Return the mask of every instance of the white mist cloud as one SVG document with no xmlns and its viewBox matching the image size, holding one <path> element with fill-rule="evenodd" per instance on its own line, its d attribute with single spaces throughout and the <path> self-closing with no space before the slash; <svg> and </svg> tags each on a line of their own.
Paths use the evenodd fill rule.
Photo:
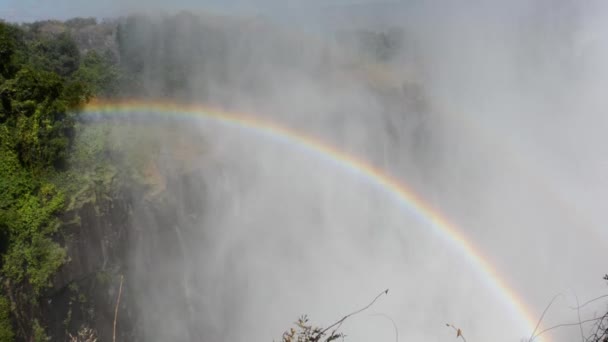
<svg viewBox="0 0 608 342">
<path fill-rule="evenodd" d="M 223 41 L 193 33 L 194 24 L 184 22 L 175 40 L 174 61 L 212 60 L 187 75 L 185 98 L 195 102 L 203 100 L 254 113 L 322 139 L 387 169 L 451 218 L 529 309 L 531 316 L 538 316 L 555 293 L 565 293 L 546 317 L 543 327 L 576 320 L 572 293 L 588 299 L 606 290 L 600 276 L 605 273 L 606 230 L 603 226 L 605 207 L 605 103 L 606 47 L 603 8 L 571 1 L 496 1 L 468 3 L 429 2 L 395 6 L 389 23 L 405 28 L 401 55 L 386 63 L 360 62 L 361 51 L 338 46 L 330 33 L 307 37 L 290 26 L 260 24 L 239 32 Z M 368 313 L 386 313 L 397 323 L 400 339 L 445 340 L 455 337 L 446 322 L 462 327 L 468 340 L 518 341 L 531 333 L 511 304 L 454 244 L 380 190 L 312 155 L 303 154 L 291 146 L 238 130 L 227 129 L 202 121 L 198 131 L 213 152 L 202 156 L 195 171 L 169 181 L 166 195 L 171 205 L 164 209 L 143 206 L 135 211 L 136 224 L 143 233 L 134 251 L 132 285 L 139 290 L 142 333 L 146 340 L 272 340 L 304 312 L 323 326 L 368 303 L 380 290 L 391 289 L 370 311 L 349 320 L 343 327 L 350 341 L 394 339 L 392 324 Z M 160 51 L 151 51 L 146 60 L 147 89 L 163 89 L 153 71 L 163 61 Z M 551 342 L 579 338 L 578 327 L 560 330 L 551 336 Z M 343 9 L 349 15 L 374 17 L 375 6 Z M 417 84 L 424 109 L 414 105 L 408 84 Z M 325 52 L 334 56 L 327 69 L 319 69 Z M 159 40 L 162 25 L 148 37 Z M 172 161 L 159 165 L 168 174 Z M 126 2 L 129 11 L 143 4 Z M 313 17 L 314 23 L 326 23 L 326 18 Z M 221 50 L 217 60 L 207 56 Z M 587 318 L 595 307 L 582 313 Z M 194 49 L 202 41 L 202 51 Z"/>
</svg>

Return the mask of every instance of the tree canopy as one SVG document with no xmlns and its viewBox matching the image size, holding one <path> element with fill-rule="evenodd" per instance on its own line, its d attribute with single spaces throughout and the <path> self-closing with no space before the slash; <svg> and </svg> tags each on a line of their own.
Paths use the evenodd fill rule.
<svg viewBox="0 0 608 342">
<path fill-rule="evenodd" d="M 0 22 L 0 278 L 2 285 L 0 292 L 0 339 L 9 340 L 14 336 L 24 337 L 44 334 L 36 320 L 27 323 L 36 304 L 36 299 L 50 284 L 52 276 L 66 260 L 66 251 L 54 239 L 60 225 L 58 216 L 65 206 L 65 191 L 52 180 L 63 171 L 74 135 L 77 111 L 93 94 L 111 94 L 115 75 L 102 57 L 90 52 L 81 62 L 80 52 L 68 33 L 61 33 L 57 35 L 44 35 L 24 30 L 20 27 Z M 20 318 L 13 325 L 10 320 L 11 316 Z M 29 298 L 24 301 L 17 298 Z"/>
</svg>

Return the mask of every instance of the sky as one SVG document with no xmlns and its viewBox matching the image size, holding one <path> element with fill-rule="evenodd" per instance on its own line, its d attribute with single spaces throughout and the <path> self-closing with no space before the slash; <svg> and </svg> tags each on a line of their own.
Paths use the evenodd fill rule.
<svg viewBox="0 0 608 342">
<path fill-rule="evenodd" d="M 275 11 L 311 9 L 327 6 L 379 2 L 378 0 L 332 0 L 321 2 L 289 0 L 227 0 L 223 1 L 203 0 L 174 0 L 170 1 L 162 0 L 106 0 L 102 1 L 80 0 L 0 0 L 0 18 L 12 22 L 26 22 L 47 19 L 67 19 L 80 16 L 85 17 L 93 16 L 99 18 L 119 16 L 144 9 L 151 11 L 175 11 L 186 10 L 254 14 L 270 14 Z"/>
</svg>

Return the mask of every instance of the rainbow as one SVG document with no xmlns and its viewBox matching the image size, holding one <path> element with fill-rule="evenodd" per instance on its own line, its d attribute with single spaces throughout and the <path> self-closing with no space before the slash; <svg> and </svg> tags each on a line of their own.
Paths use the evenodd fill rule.
<svg viewBox="0 0 608 342">
<path fill-rule="evenodd" d="M 212 121 L 236 129 L 241 129 L 272 140 L 277 143 L 287 144 L 303 152 L 310 153 L 322 160 L 346 170 L 350 173 L 363 179 L 370 184 L 382 190 L 402 206 L 416 213 L 428 223 L 433 229 L 465 255 L 468 260 L 481 274 L 501 299 L 507 303 L 514 316 L 520 318 L 526 329 L 533 331 L 536 325 L 536 320 L 524 303 L 499 275 L 496 270 L 487 260 L 468 240 L 461 230 L 435 209 L 409 187 L 380 169 L 363 160 L 339 150 L 315 137 L 309 136 L 267 120 L 261 119 L 255 115 L 229 112 L 208 106 L 186 105 L 167 102 L 135 101 L 116 101 L 112 102 L 94 101 L 84 107 L 82 114 L 86 115 L 99 114 L 117 115 L 121 114 L 138 113 L 160 114 L 164 116 L 193 117 Z"/>
</svg>

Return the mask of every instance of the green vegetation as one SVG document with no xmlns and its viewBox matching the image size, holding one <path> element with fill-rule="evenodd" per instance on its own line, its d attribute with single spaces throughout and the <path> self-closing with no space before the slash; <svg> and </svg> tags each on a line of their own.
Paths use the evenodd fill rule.
<svg viewBox="0 0 608 342">
<path fill-rule="evenodd" d="M 74 75 L 74 79 L 78 80 L 82 84 L 86 84 L 90 89 L 92 93 L 99 97 L 114 97 L 118 95 L 119 74 L 118 70 L 112 61 L 112 56 L 109 54 L 101 54 L 95 50 L 91 50 L 85 55 L 79 68 Z"/>
<path fill-rule="evenodd" d="M 51 325 L 41 312 L 57 282 L 53 275 L 70 259 L 64 245 L 70 239 L 67 227 L 80 222 L 79 211 L 90 203 L 100 219 L 126 183 L 118 183 L 128 179 L 128 186 L 145 188 L 145 198 L 161 194 L 166 185 L 154 161 L 163 149 L 177 152 L 170 155 L 177 161 L 172 167 L 179 172 L 188 170 L 192 154 L 204 153 L 205 146 L 193 148 L 183 143 L 184 130 L 167 129 L 166 125 L 117 126 L 105 121 L 85 125 L 78 117 L 79 110 L 90 98 L 144 97 L 190 99 L 191 74 L 204 74 L 206 78 L 226 87 L 247 89 L 252 92 L 263 89 L 253 80 L 266 78 L 263 65 L 251 78 L 243 79 L 227 70 L 239 70 L 243 67 L 226 58 L 227 42 L 236 39 L 243 42 L 242 54 L 254 50 L 247 38 L 272 31 L 240 32 L 217 29 L 197 16 L 183 13 L 157 22 L 145 17 L 128 17 L 110 24 L 97 22 L 94 18 L 76 18 L 65 22 L 44 21 L 20 25 L 12 25 L 0 22 L 0 341 L 10 340 L 45 341 L 58 338 L 45 329 Z M 65 315 L 59 319 L 67 335 L 74 329 L 85 306 L 93 303 L 93 297 L 79 291 L 74 280 L 67 287 L 71 293 Z M 287 38 L 279 48 L 282 52 L 263 60 L 265 65 L 282 68 L 307 64 Z M 339 334 L 312 328 L 305 319 L 298 322 L 299 332 L 290 332 L 283 337 L 287 340 L 334 340 Z M 112 270 L 104 269 L 95 274 L 99 284 L 112 284 Z M 196 86 L 203 102 L 210 92 L 203 83 Z M 94 331 L 83 326 L 78 335 L 93 336 Z M 159 135 L 167 140 L 160 142 Z"/>
<path fill-rule="evenodd" d="M 44 329 L 40 324 L 37 319 L 35 319 L 32 327 L 33 333 L 33 341 L 36 342 L 45 342 L 50 340 L 50 339 L 46 334 Z"/>
<path fill-rule="evenodd" d="M 67 178 L 66 166 L 70 157 L 77 124 L 77 109 L 95 94 L 108 95 L 115 93 L 114 84 L 117 77 L 109 62 L 94 51 L 87 53 L 82 61 L 78 48 L 67 32 L 54 35 L 42 35 L 31 29 L 27 30 L 0 22 L 0 261 L 0 278 L 2 286 L 0 293 L 0 341 L 11 340 L 16 322 L 10 319 L 15 316 L 20 322 L 17 337 L 25 339 L 31 337 L 36 341 L 47 341 L 43 325 L 30 314 L 35 310 L 40 295 L 51 285 L 52 277 L 66 260 L 66 251 L 57 241 L 56 237 L 60 226 L 59 215 L 63 212 L 76 191 L 58 180 Z M 35 322 L 28 328 L 24 328 L 26 321 Z M 18 298 L 12 302 L 6 298 Z"/>
<path fill-rule="evenodd" d="M 51 38 L 44 37 L 34 40 L 31 44 L 31 52 L 33 53 L 31 63 L 42 69 L 52 71 L 61 76 L 68 77 L 78 69 L 80 62 L 80 57 L 77 45 L 71 38 L 69 34 L 65 32 Z"/>
<path fill-rule="evenodd" d="M 10 317 L 11 307 L 10 303 L 4 296 L 0 296 L 0 341 L 12 341 L 14 337 L 14 333 L 12 327 L 10 323 Z"/>
<path fill-rule="evenodd" d="M 309 318 L 305 315 L 299 318 L 294 324 L 294 327 L 284 332 L 280 342 L 330 342 L 344 337 L 344 334 L 337 332 L 337 327 L 334 331 L 329 331 L 320 327 L 316 327 L 309 323 Z"/>
</svg>

